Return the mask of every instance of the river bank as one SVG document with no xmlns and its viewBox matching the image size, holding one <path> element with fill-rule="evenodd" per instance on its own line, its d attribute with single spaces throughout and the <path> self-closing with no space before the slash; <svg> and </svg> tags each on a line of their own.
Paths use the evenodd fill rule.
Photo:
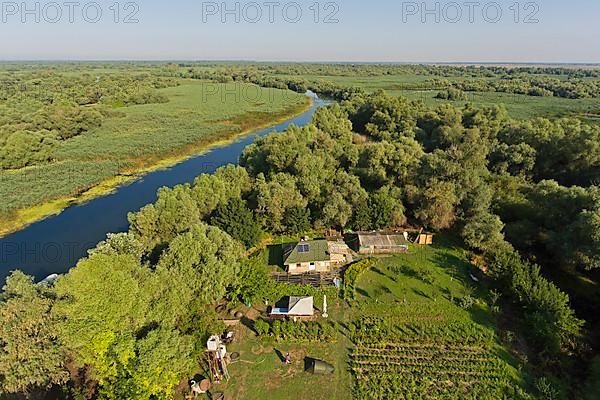
<svg viewBox="0 0 600 400">
<path fill-rule="evenodd" d="M 275 126 L 287 120 L 292 119 L 309 111 L 313 105 L 313 99 L 307 96 L 306 101 L 300 105 L 281 112 L 272 114 L 268 120 L 254 119 L 249 123 L 240 122 L 242 130 L 238 132 L 232 131 L 226 131 L 201 140 L 197 143 L 184 147 L 173 153 L 144 159 L 132 160 L 133 167 L 125 169 L 114 176 L 73 195 L 57 198 L 39 205 L 18 210 L 8 216 L 0 217 L 0 239 L 23 229 L 30 225 L 61 213 L 70 207 L 81 205 L 100 197 L 109 195 L 120 188 L 130 184 L 142 178 L 147 174 L 160 170 L 170 168 L 193 157 L 202 155 L 216 148 L 225 146 L 255 131 Z"/>
<path fill-rule="evenodd" d="M 311 123 L 314 113 L 320 108 L 332 102 L 315 98 L 312 105 L 305 113 L 276 125 L 254 131 L 236 140 L 230 140 L 228 144 L 219 146 L 215 145 L 201 155 L 195 155 L 169 168 L 163 168 L 144 174 L 142 178 L 120 186 L 110 194 L 98 197 L 79 205 L 74 205 L 65 209 L 59 214 L 31 224 L 27 227 L 0 239 L 0 282 L 13 270 L 18 269 L 40 280 L 52 274 L 62 274 L 72 267 L 94 247 L 110 233 L 126 232 L 129 226 L 128 214 L 139 210 L 147 204 L 155 202 L 159 188 L 193 183 L 196 177 L 202 174 L 212 174 L 220 167 L 230 164 L 236 164 L 245 148 L 258 138 L 276 132 L 282 132 L 292 124 L 301 127 Z"/>
</svg>

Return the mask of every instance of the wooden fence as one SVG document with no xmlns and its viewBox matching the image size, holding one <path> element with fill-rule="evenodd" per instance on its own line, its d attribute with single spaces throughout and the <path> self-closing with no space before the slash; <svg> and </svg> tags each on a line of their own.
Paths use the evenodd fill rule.
<svg viewBox="0 0 600 400">
<path fill-rule="evenodd" d="M 337 273 L 333 272 L 323 272 L 319 273 L 318 272 L 314 273 L 295 274 L 281 273 L 273 273 L 272 276 L 275 281 L 279 283 L 287 283 L 301 285 L 310 285 L 314 287 L 318 288 L 322 286 L 334 286 L 334 280 L 337 276 Z"/>
</svg>

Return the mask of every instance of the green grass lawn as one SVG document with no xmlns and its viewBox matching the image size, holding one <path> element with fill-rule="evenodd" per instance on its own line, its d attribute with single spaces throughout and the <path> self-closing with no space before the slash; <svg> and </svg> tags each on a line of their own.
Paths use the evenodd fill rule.
<svg viewBox="0 0 600 400">
<path fill-rule="evenodd" d="M 406 313 L 405 318 L 411 318 L 411 314 L 430 317 L 468 321 L 473 320 L 492 330 L 496 327 L 486 302 L 487 290 L 475 283 L 470 277 L 473 267 L 467 259 L 466 251 L 449 243 L 442 237 L 438 237 L 436 245 L 428 247 L 412 245 L 409 253 L 391 256 L 382 256 L 376 266 L 361 276 L 357 282 L 358 306 L 351 309 L 353 313 L 367 314 L 380 312 L 387 307 L 391 307 L 402 313 Z M 466 311 L 458 307 L 451 299 L 457 299 L 468 295 L 477 300 L 473 310 Z M 418 310 L 424 311 L 414 313 L 410 310 Z"/>
<path fill-rule="evenodd" d="M 408 254 L 384 258 L 358 279 L 356 286 L 356 299 L 358 304 L 345 314 L 346 321 L 356 321 L 357 331 L 366 326 L 373 335 L 364 335 L 360 331 L 354 334 L 356 346 L 352 354 L 359 395 L 377 399 L 387 398 L 386 392 L 398 396 L 421 396 L 433 398 L 494 398 L 507 390 L 523 385 L 516 361 L 497 339 L 495 319 L 490 308 L 490 296 L 487 290 L 471 279 L 472 267 L 464 250 L 438 236 L 436 245 L 429 247 L 413 246 Z"/>
<path fill-rule="evenodd" d="M 241 361 L 231 365 L 229 369 L 231 380 L 225 384 L 216 386 L 214 391 L 223 391 L 230 399 L 249 400 L 280 399 L 296 399 L 343 400 L 352 398 L 352 377 L 346 366 L 348 343 L 345 337 L 339 333 L 336 344 L 319 344 L 279 343 L 273 340 L 259 338 L 249 329 L 243 326 L 241 341 L 228 347 L 228 351 L 240 352 Z M 335 365 L 336 369 L 333 375 L 320 376 L 311 374 L 305 371 L 305 361 L 306 357 L 324 360 Z M 292 365 L 285 365 L 280 358 L 289 351 L 292 361 Z"/>
<path fill-rule="evenodd" d="M 241 340 L 227 349 L 241 353 L 241 360 L 230 368 L 232 380 L 214 389 L 223 392 L 231 399 L 369 399 L 404 398 L 395 396 L 403 390 L 416 398 L 469 398 L 474 393 L 483 398 L 493 392 L 494 387 L 521 387 L 523 382 L 518 363 L 497 339 L 495 318 L 490 307 L 490 295 L 487 289 L 474 282 L 470 276 L 472 269 L 464 250 L 440 236 L 436 245 L 428 247 L 411 246 L 409 254 L 382 257 L 371 269 L 360 276 L 356 284 L 356 301 L 350 306 L 344 299 L 330 300 L 330 319 L 338 326 L 336 343 L 297 343 L 277 342 L 271 337 L 259 338 L 246 326 L 239 327 Z M 382 330 L 374 329 L 367 334 L 374 339 L 357 339 L 362 334 L 352 326 L 377 318 L 387 318 L 394 326 L 395 335 L 385 336 Z M 337 369 L 332 376 L 314 376 L 304 371 L 304 357 L 321 359 L 334 365 Z M 283 354 L 289 351 L 293 361 L 293 366 L 284 366 L 276 350 Z M 355 371 L 361 361 L 373 369 L 365 375 Z M 369 384 L 364 385 L 364 377 L 382 389 L 371 393 Z M 472 306 L 466 307 L 460 304 L 466 296 L 472 299 Z M 436 385 L 442 387 L 447 392 L 435 392 Z M 396 348 L 379 347 L 393 344 Z M 265 307 L 259 306 L 258 311 L 264 312 Z M 366 348 L 370 355 L 363 355 Z"/>
</svg>

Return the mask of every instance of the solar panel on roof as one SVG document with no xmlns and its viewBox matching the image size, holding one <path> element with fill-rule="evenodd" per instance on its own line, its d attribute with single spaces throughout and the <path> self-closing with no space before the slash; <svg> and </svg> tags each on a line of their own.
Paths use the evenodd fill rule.
<svg viewBox="0 0 600 400">
<path fill-rule="evenodd" d="M 310 250 L 310 248 L 308 244 L 300 244 L 298 247 L 298 252 L 301 253 L 308 253 Z"/>
</svg>

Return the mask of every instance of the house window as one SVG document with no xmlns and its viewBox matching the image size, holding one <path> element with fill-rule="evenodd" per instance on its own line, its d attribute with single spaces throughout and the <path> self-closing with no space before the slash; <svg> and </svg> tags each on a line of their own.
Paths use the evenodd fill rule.
<svg viewBox="0 0 600 400">
<path fill-rule="evenodd" d="M 309 270 L 315 270 L 316 268 L 316 266 L 314 262 L 311 262 L 309 265 Z"/>
</svg>

